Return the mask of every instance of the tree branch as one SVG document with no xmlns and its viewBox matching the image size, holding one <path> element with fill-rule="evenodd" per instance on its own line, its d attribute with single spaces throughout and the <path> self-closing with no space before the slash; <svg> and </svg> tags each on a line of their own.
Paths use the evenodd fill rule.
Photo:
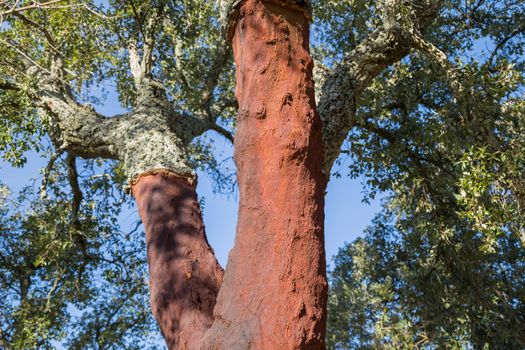
<svg viewBox="0 0 525 350">
<path fill-rule="evenodd" d="M 189 164 L 187 147 L 194 137 L 208 130 L 214 130 L 233 142 L 233 138 L 230 132 L 215 123 L 219 115 L 214 105 L 214 93 L 221 74 L 230 57 L 229 46 L 217 45 L 216 55 L 204 85 L 204 105 L 191 115 L 174 111 L 165 95 L 165 87 L 150 78 L 155 37 L 164 15 L 164 1 L 153 5 L 154 11 L 149 16 L 134 5 L 133 0 L 128 0 L 136 18 L 137 31 L 136 36 L 130 35 L 130 66 L 137 85 L 137 97 L 134 110 L 125 114 L 109 118 L 99 114 L 90 106 L 78 103 L 70 87 L 69 78 L 58 59 L 43 67 L 17 43 L 13 43 L 9 40 L 0 38 L 1 42 L 12 48 L 18 65 L 17 69 L 21 76 L 27 76 L 32 83 L 25 91 L 30 97 L 41 118 L 50 126 L 49 134 L 55 148 L 65 151 L 72 157 L 116 159 L 122 162 L 130 181 L 145 173 L 162 170 L 190 178 L 195 175 Z M 8 12 L 41 36 L 42 44 L 48 43 L 50 54 L 58 58 L 57 46 L 50 32 L 41 24 L 17 11 Z M 0 89 L 17 89 L 16 85 L 8 81 L 0 83 Z M 137 43 L 139 39 L 144 41 L 144 49 Z M 17 7 L 25 11 L 31 8 Z"/>
<path fill-rule="evenodd" d="M 325 80 L 318 105 L 318 110 L 323 123 L 323 140 L 325 152 L 325 161 L 324 168 L 325 174 L 329 175 L 331 169 L 340 152 L 341 146 L 348 133 L 355 123 L 355 116 L 360 95 L 377 75 L 386 68 L 409 54 L 412 44 L 409 33 L 397 23 L 395 18 L 383 18 L 384 25 L 374 31 L 353 50 L 345 56 L 341 63 L 330 73 Z M 422 1 L 418 4 L 413 4 L 415 13 L 418 23 L 411 24 L 413 27 L 424 28 L 437 16 L 440 8 L 440 2 L 434 3 L 428 3 Z M 383 16 L 387 16 L 394 11 L 383 10 Z"/>
<path fill-rule="evenodd" d="M 415 151 L 402 139 L 400 139 L 396 133 L 390 130 L 381 127 L 374 123 L 369 120 L 366 120 L 358 125 L 360 127 L 374 134 L 387 141 L 393 145 L 397 145 L 401 146 L 412 160 L 417 161 L 419 165 L 423 168 L 421 162 L 425 162 L 434 166 L 438 168 L 449 175 L 455 178 L 455 174 L 449 169 L 447 169 L 446 165 L 451 163 L 449 161 L 441 159 L 440 160 L 432 158 L 430 155 L 424 156 Z"/>
<path fill-rule="evenodd" d="M 52 129 L 50 135 L 53 142 L 57 148 L 68 152 L 76 156 L 80 156 L 86 158 L 93 158 L 100 157 L 114 159 L 118 159 L 118 154 L 115 148 L 115 142 L 112 130 L 119 123 L 119 118 L 106 118 L 102 116 L 89 106 L 80 105 L 70 96 L 66 93 L 56 88 L 52 82 L 43 78 L 39 78 L 39 84 L 40 90 L 31 92 L 36 99 L 36 103 L 39 108 L 40 116 L 45 120 L 50 120 Z"/>
<path fill-rule="evenodd" d="M 57 159 L 62 155 L 64 151 L 59 149 L 53 154 L 52 154 L 45 169 L 43 171 L 43 178 L 42 183 L 40 187 L 40 198 L 42 199 L 46 199 L 47 197 L 47 187 L 49 182 L 49 178 L 52 170 Z"/>
<path fill-rule="evenodd" d="M 78 181 L 78 174 L 76 164 L 76 156 L 68 155 L 66 160 L 68 168 L 68 178 L 71 188 L 73 196 L 72 203 L 72 225 L 76 230 L 80 230 L 79 214 L 81 203 L 83 199 L 83 195 Z"/>
<path fill-rule="evenodd" d="M 218 83 L 219 78 L 225 67 L 229 61 L 231 57 L 231 48 L 228 42 L 224 42 L 223 45 L 218 45 L 218 47 L 215 54 L 215 58 L 208 73 L 206 78 L 202 95 L 202 100 L 206 110 L 210 110 L 214 91 Z"/>
<path fill-rule="evenodd" d="M 142 79 L 144 76 L 144 72 L 142 71 L 141 60 L 138 53 L 137 46 L 137 41 L 135 37 L 128 39 L 128 43 L 129 63 L 131 72 L 134 79 L 136 89 L 139 89 Z"/>
<path fill-rule="evenodd" d="M 211 126 L 211 130 L 213 130 L 223 136 L 233 144 L 234 142 L 234 138 L 231 132 L 230 132 L 224 128 L 216 124 L 214 124 Z"/>
<path fill-rule="evenodd" d="M 411 37 L 412 42 L 414 47 L 419 50 L 423 53 L 429 58 L 440 66 L 440 67 L 446 75 L 450 86 L 453 91 L 456 100 L 461 101 L 464 91 L 464 90 L 457 72 L 457 68 L 450 62 L 446 54 L 433 44 L 431 42 L 427 41 L 419 34 L 413 33 Z"/>
<path fill-rule="evenodd" d="M 63 0 L 50 0 L 50 1 L 42 3 L 35 1 L 33 1 L 31 5 L 21 6 L 23 7 L 18 7 L 19 1 L 15 1 L 13 5 L 9 6 L 9 4 L 0 4 L 0 18 L 13 14 L 18 14 L 28 10 L 35 9 L 41 9 L 48 8 L 52 5 L 65 1 Z"/>
<path fill-rule="evenodd" d="M 17 85 L 17 84 L 6 81 L 0 81 L 0 90 L 4 90 L 19 91 L 21 90 L 20 86 Z"/>
<path fill-rule="evenodd" d="M 50 32 L 44 27 L 20 13 L 14 13 L 14 16 L 20 19 L 29 26 L 34 28 L 41 32 L 44 36 L 51 48 L 57 55 L 61 56 L 61 54 L 57 47 L 56 43 Z"/>
<path fill-rule="evenodd" d="M 153 53 L 155 46 L 155 37 L 158 30 L 162 27 L 163 23 L 163 18 L 165 9 L 166 1 L 161 1 L 155 6 L 153 15 L 149 16 L 145 29 L 144 27 L 145 32 L 143 33 L 144 41 L 143 55 L 141 64 L 143 73 L 145 76 L 149 76 L 151 74 L 153 58 Z"/>
</svg>

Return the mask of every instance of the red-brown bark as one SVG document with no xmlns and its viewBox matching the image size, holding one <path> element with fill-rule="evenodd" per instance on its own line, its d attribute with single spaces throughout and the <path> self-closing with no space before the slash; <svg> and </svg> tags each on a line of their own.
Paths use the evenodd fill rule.
<svg viewBox="0 0 525 350">
<path fill-rule="evenodd" d="M 198 349 L 205 332 L 212 324 L 213 318 L 212 314 L 218 291 L 222 282 L 223 270 L 217 262 L 206 238 L 203 221 L 196 194 L 195 186 L 185 179 L 165 174 L 143 176 L 133 187 L 132 191 L 137 203 L 140 216 L 145 227 L 147 242 L 147 252 L 150 275 L 150 300 L 153 313 L 156 318 L 169 349 Z"/>
<path fill-rule="evenodd" d="M 237 82 L 236 93 L 239 103 L 238 126 L 235 142 L 235 159 L 237 167 L 240 196 L 239 218 L 235 246 L 230 254 L 227 268 L 214 312 L 215 322 L 207 334 L 203 348 L 228 350 L 245 349 L 269 350 L 284 349 L 324 349 L 326 293 L 327 289 L 323 231 L 325 177 L 322 172 L 323 157 L 321 135 L 321 123 L 315 108 L 312 74 L 312 60 L 309 54 L 309 22 L 302 11 L 280 6 L 271 1 L 247 0 L 242 5 L 233 38 L 234 55 L 237 68 Z"/>
</svg>

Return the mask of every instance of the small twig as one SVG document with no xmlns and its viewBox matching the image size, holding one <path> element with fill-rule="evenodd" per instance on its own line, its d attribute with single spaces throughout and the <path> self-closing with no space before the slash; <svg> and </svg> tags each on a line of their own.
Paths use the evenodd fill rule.
<svg viewBox="0 0 525 350">
<path fill-rule="evenodd" d="M 525 25 L 520 25 L 506 37 L 501 41 L 497 44 L 488 60 L 488 66 L 491 67 L 493 66 L 493 62 L 497 55 L 498 51 L 502 49 L 510 40 L 525 30 Z"/>
<path fill-rule="evenodd" d="M 40 187 L 40 198 L 44 200 L 47 199 L 47 186 L 49 182 L 49 177 L 52 170 L 57 159 L 62 155 L 64 151 L 59 149 L 56 153 L 52 154 L 48 163 L 46 167 L 43 172 L 43 178 L 42 183 Z"/>
<path fill-rule="evenodd" d="M 119 18 L 123 17 L 118 15 L 110 16 L 102 12 L 97 11 L 91 8 L 88 4 L 84 3 L 82 3 L 82 6 L 87 10 L 93 14 L 101 18 L 106 20 L 110 20 Z"/>
<path fill-rule="evenodd" d="M 83 197 L 83 195 L 78 182 L 78 174 L 76 164 L 76 157 L 69 154 L 68 155 L 66 160 L 68 168 L 68 177 L 71 188 L 73 194 L 72 205 L 72 223 L 75 229 L 80 229 L 80 223 L 78 215 Z"/>
<path fill-rule="evenodd" d="M 20 13 L 24 11 L 30 10 L 33 9 L 40 9 L 47 8 L 51 5 L 55 4 L 56 3 L 62 2 L 65 0 L 52 0 L 44 3 L 34 2 L 32 3 L 34 4 L 21 7 L 17 7 L 20 1 L 16 1 L 16 3 L 10 8 L 12 9 L 2 12 L 0 12 L 0 16 L 6 16 L 11 14 Z"/>
<path fill-rule="evenodd" d="M 59 271 L 51 289 L 50 290 L 47 295 L 45 311 L 48 312 L 50 311 L 51 304 L 51 300 L 53 293 L 57 290 L 58 286 L 59 283 L 66 269 L 65 267 Z"/>
<path fill-rule="evenodd" d="M 234 138 L 231 132 L 230 132 L 224 128 L 214 123 L 214 124 L 211 125 L 211 130 L 213 130 L 215 131 L 226 138 L 227 139 L 233 144 L 234 144 Z"/>
</svg>

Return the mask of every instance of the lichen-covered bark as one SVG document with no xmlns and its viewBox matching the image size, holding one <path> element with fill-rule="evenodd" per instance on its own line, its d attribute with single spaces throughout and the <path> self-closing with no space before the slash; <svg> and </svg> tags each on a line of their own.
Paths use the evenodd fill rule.
<svg viewBox="0 0 525 350">
<path fill-rule="evenodd" d="M 160 171 L 169 172 L 190 178 L 194 177 L 195 173 L 189 163 L 187 147 L 196 134 L 205 129 L 197 120 L 193 120 L 193 128 L 189 128 L 186 118 L 175 113 L 160 87 L 156 87 L 154 82 L 142 84 L 142 89 L 138 95 L 136 108 L 132 112 L 109 118 L 100 115 L 93 108 L 76 103 L 67 92 L 55 89 L 50 78 L 43 75 L 40 79 L 42 83 L 41 89 L 38 93 L 41 109 L 49 115 L 53 133 L 52 138 L 57 147 L 73 155 L 88 158 L 100 157 L 120 160 L 131 184 L 141 175 Z"/>
<path fill-rule="evenodd" d="M 325 79 L 318 107 L 319 113 L 323 121 L 323 142 L 325 150 L 325 157 L 324 172 L 329 174 L 333 164 L 340 153 L 340 148 L 353 125 L 359 97 L 361 93 L 368 85 L 374 77 L 391 64 L 396 62 L 409 53 L 410 47 L 403 43 L 402 37 L 398 36 L 396 31 L 388 31 L 383 29 L 374 33 L 349 54 L 344 59 Z"/>
<path fill-rule="evenodd" d="M 182 178 L 166 174 L 157 174 L 141 177 L 132 189 L 146 232 L 148 260 L 150 275 L 150 300 L 153 313 L 157 320 L 167 345 L 169 349 L 189 350 L 198 349 L 205 333 L 214 320 L 212 314 L 223 273 L 206 238 L 202 217 L 195 190 L 195 185 Z"/>
<path fill-rule="evenodd" d="M 339 155 L 342 144 L 355 122 L 355 115 L 361 94 L 378 74 L 386 68 L 409 54 L 411 49 L 415 46 L 412 39 L 413 31 L 421 32 L 435 19 L 442 4 L 441 0 L 417 0 L 412 4 L 414 17 L 410 23 L 410 31 L 405 23 L 400 23 L 396 8 L 399 4 L 400 0 L 386 0 L 381 2 L 383 14 L 383 25 L 374 31 L 353 50 L 347 54 L 339 64 L 325 77 L 318 106 L 318 110 L 323 124 L 323 143 L 325 152 L 324 171 L 328 176 L 335 161 Z"/>
<path fill-rule="evenodd" d="M 321 171 L 323 160 L 321 132 L 321 123 L 315 109 L 311 59 L 308 49 L 309 23 L 304 12 L 269 1 L 249 0 L 242 3 L 233 39 L 234 55 L 237 67 L 237 83 L 236 92 L 239 103 L 238 126 L 235 142 L 235 159 L 237 167 L 240 196 L 239 218 L 235 246 L 230 254 L 223 286 L 220 291 L 215 311 L 215 322 L 207 334 L 203 349 L 243 350 L 248 349 L 324 349 L 326 292 L 325 260 L 323 235 L 325 178 Z"/>
</svg>

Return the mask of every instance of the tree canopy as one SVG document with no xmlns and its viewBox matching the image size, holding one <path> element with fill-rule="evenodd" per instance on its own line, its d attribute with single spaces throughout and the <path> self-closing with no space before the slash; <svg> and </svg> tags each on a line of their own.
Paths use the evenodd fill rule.
<svg viewBox="0 0 525 350">
<path fill-rule="evenodd" d="M 348 136 L 345 148 L 350 159 L 339 167 L 339 174 L 365 178 L 366 199 L 384 192 L 383 209 L 360 239 L 343 247 L 335 258 L 331 281 L 329 333 L 328 340 L 333 348 L 365 349 L 384 348 L 521 349 L 525 345 L 523 255 L 525 224 L 524 198 L 525 182 L 524 58 L 523 53 L 524 6 L 523 2 L 480 1 L 468 3 L 449 2 L 424 35 L 429 41 L 381 73 L 364 93 L 359 105 L 355 127 Z M 367 21 L 351 15 L 362 11 L 332 12 L 326 14 L 327 21 L 346 26 Z M 351 41 L 337 38 L 331 49 L 339 48 Z"/>
<path fill-rule="evenodd" d="M 523 250 L 525 239 L 525 144 L 524 59 L 525 5 L 521 0 L 435 1 L 311 0 L 313 11 L 312 52 L 314 56 L 319 112 L 324 124 L 325 171 L 333 176 L 364 178 L 365 200 L 384 195 L 384 209 L 360 239 L 343 248 L 337 257 L 331 279 L 329 344 L 335 348 L 484 348 L 518 349 L 525 345 Z M 0 148 L 3 161 L 23 167 L 29 150 L 45 155 L 50 160 L 35 191 L 29 187 L 17 196 L 3 186 L 0 198 L 0 346 L 9 349 L 54 348 L 59 342 L 72 349 L 143 349 L 152 345 L 156 330 L 147 309 L 146 271 L 142 231 L 122 232 L 117 215 L 130 202 L 124 191 L 142 164 L 135 144 L 120 139 L 119 133 L 142 129 L 174 146 L 172 166 L 191 173 L 201 166 L 215 179 L 218 190 L 232 189 L 232 174 L 222 170 L 207 131 L 232 141 L 235 130 L 234 68 L 220 9 L 229 1 L 55 1 L 0 1 Z M 108 93 L 116 93 L 125 114 L 109 117 L 96 112 Z M 163 112 L 148 119 L 156 128 L 137 128 L 146 108 L 159 108 Z"/>
</svg>

